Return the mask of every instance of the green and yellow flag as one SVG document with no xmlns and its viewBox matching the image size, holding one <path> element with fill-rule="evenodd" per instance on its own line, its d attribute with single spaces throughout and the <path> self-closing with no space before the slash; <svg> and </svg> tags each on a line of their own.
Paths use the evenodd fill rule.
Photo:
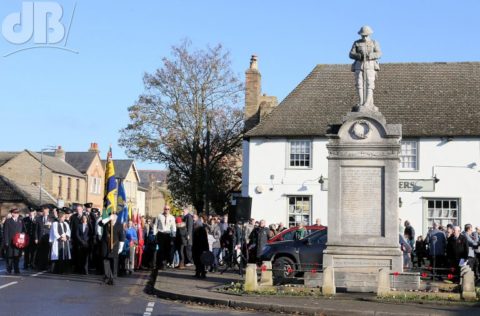
<svg viewBox="0 0 480 316">
<path fill-rule="evenodd" d="M 105 218 L 109 216 L 108 214 L 112 214 L 116 212 L 116 203 L 115 196 L 117 189 L 117 185 L 115 177 L 115 173 L 114 164 L 112 158 L 112 148 L 110 147 L 107 157 L 106 169 L 105 174 L 105 189 L 104 202 L 104 206 L 102 214 L 102 218 Z"/>
</svg>

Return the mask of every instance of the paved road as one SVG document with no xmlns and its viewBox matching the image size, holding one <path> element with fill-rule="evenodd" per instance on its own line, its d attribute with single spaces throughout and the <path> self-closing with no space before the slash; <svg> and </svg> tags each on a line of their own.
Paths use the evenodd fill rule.
<svg viewBox="0 0 480 316">
<path fill-rule="evenodd" d="M 153 296 L 148 295 L 143 292 L 148 276 L 148 272 L 140 272 L 128 277 L 119 278 L 117 284 L 113 287 L 105 285 L 101 282 L 101 277 L 96 275 L 83 276 L 79 275 L 57 275 L 33 271 L 24 271 L 19 275 L 6 275 L 4 261 L 0 259 L 0 315 L 36 315 L 40 316 L 67 315 L 71 316 L 100 315 L 210 315 L 219 314 L 219 310 L 161 300 Z M 261 315 L 222 309 L 222 315 L 236 315 L 240 316 Z"/>
</svg>

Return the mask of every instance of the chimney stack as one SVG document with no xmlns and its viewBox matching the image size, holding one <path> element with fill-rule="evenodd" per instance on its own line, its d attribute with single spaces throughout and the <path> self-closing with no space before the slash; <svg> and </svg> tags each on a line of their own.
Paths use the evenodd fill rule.
<svg viewBox="0 0 480 316">
<path fill-rule="evenodd" d="M 250 66 L 245 73 L 246 75 L 245 90 L 245 94 L 244 131 L 246 132 L 255 127 L 264 118 L 271 113 L 278 104 L 277 98 L 273 96 L 269 96 L 265 94 L 261 95 L 261 75 L 258 69 L 258 61 L 256 55 L 252 55 L 250 62 Z"/>
<path fill-rule="evenodd" d="M 88 151 L 91 152 L 99 153 L 100 152 L 98 146 L 98 144 L 94 142 L 90 144 L 90 147 Z"/>
<path fill-rule="evenodd" d="M 62 148 L 62 146 L 58 146 L 56 150 L 55 151 L 54 156 L 59 159 L 63 161 L 65 161 L 65 152 Z"/>
<path fill-rule="evenodd" d="M 245 89 L 245 111 L 244 116 L 245 124 L 245 131 L 249 130 L 258 124 L 259 116 L 258 112 L 259 108 L 259 98 L 261 94 L 261 75 L 258 69 L 257 55 L 252 55 L 250 61 L 250 67 L 245 71 L 246 76 Z"/>
</svg>

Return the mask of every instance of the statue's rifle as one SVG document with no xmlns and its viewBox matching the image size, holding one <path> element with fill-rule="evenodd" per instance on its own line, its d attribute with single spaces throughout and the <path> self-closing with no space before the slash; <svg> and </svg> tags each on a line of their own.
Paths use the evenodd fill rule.
<svg viewBox="0 0 480 316">
<path fill-rule="evenodd" d="M 368 46 L 366 38 L 365 40 L 365 49 L 363 53 L 363 63 L 362 67 L 363 85 L 363 104 L 360 105 L 362 105 L 366 104 L 367 94 L 367 83 L 366 68 L 367 56 Z"/>
</svg>

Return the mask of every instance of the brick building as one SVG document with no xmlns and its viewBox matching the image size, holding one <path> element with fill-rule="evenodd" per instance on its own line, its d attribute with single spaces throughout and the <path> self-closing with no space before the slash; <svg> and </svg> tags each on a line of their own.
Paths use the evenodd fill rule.
<svg viewBox="0 0 480 316">
<path fill-rule="evenodd" d="M 33 152 L 28 150 L 17 152 L 0 152 L 0 175 L 17 184 L 28 188 L 32 186 L 45 189 L 49 196 L 48 200 L 62 201 L 66 204 L 86 202 L 86 177 L 63 159 L 61 154 L 63 149 L 58 148 L 55 156 Z M 39 197 L 38 204 L 47 203 L 47 197 L 42 195 L 44 191 L 39 189 Z"/>
</svg>

